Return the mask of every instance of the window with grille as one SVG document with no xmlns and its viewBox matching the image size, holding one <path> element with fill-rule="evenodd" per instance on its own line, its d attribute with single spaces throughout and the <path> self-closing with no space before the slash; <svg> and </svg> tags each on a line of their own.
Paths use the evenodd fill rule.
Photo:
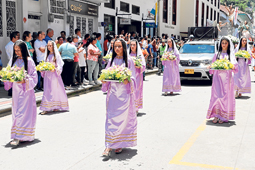
<svg viewBox="0 0 255 170">
<path fill-rule="evenodd" d="M 16 31 L 16 2 L 12 1 L 10 1 L 6 0 L 6 14 L 7 30 L 7 36 L 9 37 L 11 33 L 11 32 Z"/>
<path fill-rule="evenodd" d="M 60 14 L 64 14 L 65 12 L 65 2 L 66 4 L 65 0 L 50 0 L 50 9 L 51 13 Z"/>
<path fill-rule="evenodd" d="M 168 0 L 163 0 L 163 21 L 164 23 L 168 23 Z"/>
<path fill-rule="evenodd" d="M 177 18 L 177 0 L 173 0 L 173 1 L 172 5 L 173 3 L 172 7 L 173 5 L 172 12 L 172 25 L 176 25 L 177 20 L 176 22 Z"/>
<path fill-rule="evenodd" d="M 138 15 L 140 15 L 140 7 L 133 5 L 132 6 L 132 13 Z"/>
</svg>

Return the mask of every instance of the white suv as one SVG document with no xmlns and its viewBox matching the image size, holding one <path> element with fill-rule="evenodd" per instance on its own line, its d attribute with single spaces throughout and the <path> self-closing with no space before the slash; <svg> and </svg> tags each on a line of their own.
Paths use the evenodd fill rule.
<svg viewBox="0 0 255 170">
<path fill-rule="evenodd" d="M 202 40 L 197 40 L 189 41 L 183 45 L 183 46 L 180 50 L 180 61 L 179 68 L 180 76 L 181 80 L 211 80 L 211 74 L 210 76 L 209 71 L 207 68 L 212 62 L 216 49 L 217 51 L 216 46 L 217 42 L 212 39 L 204 39 Z"/>
</svg>

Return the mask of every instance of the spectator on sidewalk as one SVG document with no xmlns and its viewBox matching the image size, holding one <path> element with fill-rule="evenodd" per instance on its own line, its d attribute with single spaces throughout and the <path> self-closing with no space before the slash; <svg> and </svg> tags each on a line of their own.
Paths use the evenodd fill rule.
<svg viewBox="0 0 255 170">
<path fill-rule="evenodd" d="M 80 47 L 78 50 L 79 58 L 79 65 L 81 73 L 80 74 L 81 84 L 84 84 L 89 82 L 85 79 L 85 73 L 87 72 L 86 65 L 86 51 L 84 47 Z"/>
<path fill-rule="evenodd" d="M 90 37 L 89 33 L 88 35 L 87 33 L 84 37 L 83 44 L 83 46 L 84 48 L 87 42 Z"/>
<path fill-rule="evenodd" d="M 87 55 L 88 71 L 88 75 L 89 83 L 90 85 L 101 84 L 97 79 L 98 79 L 99 65 L 98 61 L 98 57 L 101 55 L 101 51 L 99 49 L 96 45 L 97 42 L 97 38 L 93 35 L 87 42 L 86 47 L 87 45 Z M 93 73 L 94 82 L 93 83 L 92 74 Z"/>
<path fill-rule="evenodd" d="M 25 31 L 23 34 L 23 39 L 22 37 L 23 40 L 26 44 L 31 57 L 33 58 L 33 54 L 34 50 L 32 46 L 30 40 L 31 42 L 32 37 L 30 32 L 29 31 Z"/>
<path fill-rule="evenodd" d="M 10 41 L 5 47 L 6 52 L 8 59 L 8 61 L 12 58 L 14 50 L 13 47 L 15 42 L 19 39 L 18 34 L 20 32 L 16 31 L 14 33 L 13 31 L 10 35 Z"/>
<path fill-rule="evenodd" d="M 66 37 L 66 32 L 65 31 L 61 31 L 61 34 L 60 32 L 62 39 L 63 37 L 63 43 L 66 43 L 67 42 Z"/>
<path fill-rule="evenodd" d="M 52 40 L 53 35 L 54 37 L 54 33 L 53 29 L 49 28 L 48 28 L 46 32 L 47 35 L 46 36 L 44 39 L 44 40 L 47 44 L 49 40 Z"/>
<path fill-rule="evenodd" d="M 77 50 L 77 55 L 74 56 L 74 65 L 73 63 L 74 68 L 73 81 L 73 86 L 78 85 L 78 86 L 82 85 L 81 77 L 81 73 L 79 65 L 79 50 L 82 46 L 82 42 L 78 43 L 79 39 L 78 41 L 78 37 L 76 34 L 72 36 L 73 42 L 71 44 L 76 46 Z M 76 77 L 77 74 L 77 79 Z"/>
<path fill-rule="evenodd" d="M 62 37 L 61 36 L 57 38 L 57 43 L 58 41 L 57 45 L 56 43 L 58 50 L 61 44 L 62 45 L 64 42 Z"/>
<path fill-rule="evenodd" d="M 102 52 L 102 48 L 100 43 L 101 37 L 101 33 L 97 33 L 96 36 L 97 40 L 96 45 L 100 51 L 102 53 L 98 56 L 99 70 L 99 75 L 101 73 L 102 67 L 102 57 L 103 59 Z"/>
<path fill-rule="evenodd" d="M 76 30 L 75 28 L 75 33 L 78 37 L 78 40 L 79 42 L 83 40 L 82 39 L 81 31 L 78 27 Z"/>
<path fill-rule="evenodd" d="M 58 49 L 64 62 L 63 70 L 61 76 L 63 80 L 65 86 L 68 86 L 73 85 L 73 81 L 74 67 L 74 56 L 78 55 L 77 50 L 77 49 L 74 45 L 70 44 L 72 43 L 72 38 L 70 35 L 67 39 L 67 43 L 62 44 Z"/>
<path fill-rule="evenodd" d="M 34 45 L 37 57 L 36 65 L 37 65 L 44 60 L 45 54 L 45 49 L 47 44 L 46 43 L 43 39 L 45 38 L 45 32 L 39 31 L 38 34 L 38 38 L 35 42 Z M 41 90 L 43 90 L 41 84 L 41 82 L 43 82 L 41 75 L 41 74 L 38 70 L 37 75 L 38 73 L 38 79 L 37 90 L 43 91 Z"/>
<path fill-rule="evenodd" d="M 153 54 L 154 50 L 153 52 L 153 46 L 151 44 L 151 40 L 150 39 L 146 40 L 148 41 L 148 44 L 147 51 L 149 54 L 147 61 L 147 68 L 149 69 L 153 69 Z"/>
<path fill-rule="evenodd" d="M 33 32 L 32 38 L 34 38 L 29 42 L 31 42 L 32 48 L 35 49 L 34 44 L 38 37 L 38 33 L 37 32 Z M 37 59 L 36 58 L 36 52 L 34 49 L 33 55 L 33 59 L 36 64 Z"/>
</svg>

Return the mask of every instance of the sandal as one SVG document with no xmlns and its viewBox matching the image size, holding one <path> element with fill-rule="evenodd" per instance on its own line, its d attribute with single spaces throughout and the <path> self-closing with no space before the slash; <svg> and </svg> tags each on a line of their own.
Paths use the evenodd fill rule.
<svg viewBox="0 0 255 170">
<path fill-rule="evenodd" d="M 119 148 L 115 150 L 115 153 L 118 154 L 122 153 L 122 148 Z"/>
<path fill-rule="evenodd" d="M 171 92 L 170 95 L 173 95 L 173 92 Z"/>
<path fill-rule="evenodd" d="M 223 124 L 225 122 L 219 119 L 219 124 Z"/>
<path fill-rule="evenodd" d="M 11 141 L 10 144 L 14 146 L 18 146 L 20 142 L 18 139 L 15 139 Z"/>
<path fill-rule="evenodd" d="M 215 117 L 213 121 L 212 121 L 215 125 L 218 121 L 218 118 Z"/>
<path fill-rule="evenodd" d="M 102 154 L 104 157 L 110 157 L 111 155 L 112 149 L 110 149 L 107 151 L 108 148 L 106 148 Z"/>
<path fill-rule="evenodd" d="M 241 92 L 240 94 L 239 92 L 238 98 L 241 98 L 242 96 Z"/>
<path fill-rule="evenodd" d="M 42 115 L 45 115 L 47 112 L 48 111 L 44 111 L 38 114 Z"/>
</svg>

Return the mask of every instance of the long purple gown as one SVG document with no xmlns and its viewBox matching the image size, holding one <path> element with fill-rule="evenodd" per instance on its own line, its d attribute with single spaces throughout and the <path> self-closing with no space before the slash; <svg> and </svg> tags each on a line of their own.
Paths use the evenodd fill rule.
<svg viewBox="0 0 255 170">
<path fill-rule="evenodd" d="M 179 53 L 176 51 L 174 51 L 174 55 L 177 57 L 176 60 L 172 61 L 162 61 L 162 65 L 164 65 L 163 80 L 163 85 L 162 92 L 180 92 L 181 90 L 180 76 L 179 71 L 179 61 L 180 63 Z M 169 47 L 168 52 L 171 52 L 172 50 L 172 48 L 170 48 Z"/>
<path fill-rule="evenodd" d="M 5 82 L 4 84 L 5 86 L 5 90 L 10 90 L 8 89 L 12 88 L 12 118 L 13 122 L 11 132 L 11 139 L 17 139 L 23 141 L 32 141 L 34 140 L 36 121 L 37 110 L 36 107 L 36 100 L 34 90 L 34 88 L 38 82 L 37 73 L 34 61 L 29 56 L 28 58 L 28 62 L 27 75 L 25 79 L 25 83 L 22 84 L 14 82 L 14 83 L 9 82 Z M 17 59 L 14 64 L 13 66 L 23 67 L 24 65 L 23 59 Z M 9 65 L 11 65 L 12 59 L 11 59 L 9 63 Z"/>
<path fill-rule="evenodd" d="M 122 83 L 108 82 L 102 85 L 102 91 L 104 92 L 108 91 L 106 101 L 106 113 L 105 134 L 105 144 L 106 148 L 110 148 L 115 149 L 119 148 L 132 147 L 137 145 L 137 118 L 134 100 L 135 96 L 134 92 L 136 88 L 135 67 L 132 59 L 128 57 L 128 67 L 132 72 L 131 82 L 126 85 Z M 118 65 L 125 66 L 123 59 L 119 59 L 115 58 L 111 66 Z M 110 59 L 106 68 L 109 68 L 111 63 L 111 59 Z"/>
<path fill-rule="evenodd" d="M 54 60 L 54 54 L 50 54 L 47 59 L 47 62 L 50 62 L 54 64 L 56 69 L 54 72 L 48 71 L 43 71 L 41 75 L 44 79 L 44 92 L 42 100 L 40 107 L 40 110 L 47 111 L 51 111 L 55 109 L 60 110 L 69 110 L 68 99 L 65 90 L 61 75 L 63 64 L 64 64 L 61 58 L 61 56 L 57 56 L 56 59 L 56 63 L 52 61 Z"/>
<path fill-rule="evenodd" d="M 143 55 L 140 56 L 142 57 L 140 57 L 142 61 L 142 67 L 140 68 L 135 68 L 136 72 L 135 70 L 136 78 L 136 86 L 135 97 L 135 101 L 136 111 L 138 111 L 138 110 L 143 108 L 143 73 L 145 70 L 146 65 L 145 60 Z M 136 57 L 136 54 L 134 53 L 130 53 L 130 57 L 133 58 L 131 57 Z"/>
<path fill-rule="evenodd" d="M 239 70 L 237 74 L 236 73 L 234 77 L 235 87 L 234 86 L 236 92 L 237 91 L 242 94 L 245 93 L 251 93 L 251 80 L 249 68 L 249 64 L 251 64 L 251 60 L 240 58 L 238 60 L 238 68 Z M 241 50 L 245 50 L 245 48 L 241 48 Z M 238 52 L 238 49 L 236 49 L 236 52 Z"/>
<path fill-rule="evenodd" d="M 238 72 L 238 68 L 236 63 L 235 68 L 235 70 L 209 70 L 210 74 L 213 74 L 213 80 L 211 94 L 211 98 L 209 107 L 206 118 L 208 119 L 216 117 L 225 122 L 229 120 L 234 120 L 235 118 L 235 99 L 234 88 L 234 84 L 233 71 L 234 73 Z M 228 55 L 227 53 L 223 53 L 221 54 L 223 58 L 227 57 Z M 216 61 L 217 54 L 216 53 L 212 61 L 212 62 Z"/>
</svg>

